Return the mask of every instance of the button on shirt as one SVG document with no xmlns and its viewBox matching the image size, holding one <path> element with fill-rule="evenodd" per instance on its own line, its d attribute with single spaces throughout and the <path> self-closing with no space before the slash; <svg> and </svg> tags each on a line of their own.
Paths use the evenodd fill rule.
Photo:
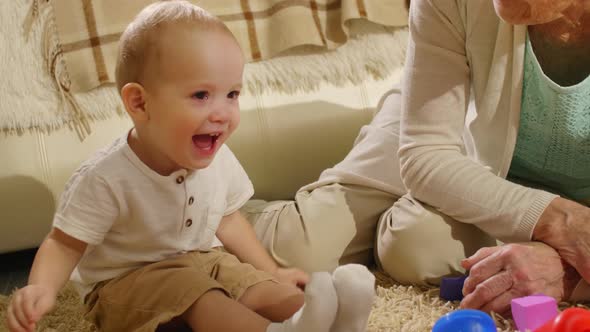
<svg viewBox="0 0 590 332">
<path fill-rule="evenodd" d="M 221 245 L 215 234 L 222 217 L 238 210 L 253 195 L 253 187 L 245 172 L 229 148 L 223 144 L 209 167 L 195 171 L 179 170 L 168 176 L 160 175 L 145 165 L 130 148 L 126 136 L 96 154 L 78 169 L 67 184 L 54 219 L 54 226 L 69 235 L 90 244 L 72 276 L 82 296 L 86 295 L 97 282 L 109 279 L 136 268 L 171 257 L 183 252 L 208 249 Z"/>
</svg>

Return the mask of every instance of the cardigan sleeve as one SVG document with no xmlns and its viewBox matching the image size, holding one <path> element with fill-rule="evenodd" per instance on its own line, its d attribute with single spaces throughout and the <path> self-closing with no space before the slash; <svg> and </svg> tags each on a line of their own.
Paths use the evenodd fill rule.
<svg viewBox="0 0 590 332">
<path fill-rule="evenodd" d="M 471 80 L 472 75 L 466 51 L 466 37 L 469 33 L 465 28 L 464 20 L 470 13 L 465 14 L 465 7 L 460 0 L 412 0 L 409 23 L 410 36 L 403 85 L 402 116 L 399 154 L 401 166 L 400 170 L 403 182 L 412 196 L 460 222 L 471 223 L 504 242 L 525 241 L 531 239 L 533 229 L 542 212 L 556 196 L 543 191 L 529 188 L 507 181 L 466 155 L 463 142 L 467 111 L 472 87 Z"/>
</svg>

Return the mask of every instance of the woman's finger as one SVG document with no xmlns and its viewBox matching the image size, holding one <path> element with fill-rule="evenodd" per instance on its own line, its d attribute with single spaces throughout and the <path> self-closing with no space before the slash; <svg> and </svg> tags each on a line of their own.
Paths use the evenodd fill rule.
<svg viewBox="0 0 590 332">
<path fill-rule="evenodd" d="M 501 252 L 507 248 L 495 247 L 485 252 L 486 256 L 473 265 L 469 271 L 469 275 L 464 284 L 463 293 L 465 296 L 473 292 L 477 285 L 490 278 L 505 269 L 506 263 Z"/>
<path fill-rule="evenodd" d="M 483 281 L 476 286 L 475 289 L 462 300 L 460 306 L 462 308 L 479 309 L 485 306 L 497 297 L 511 289 L 513 285 L 513 279 L 511 275 L 508 271 L 502 271 L 494 275 L 488 279 Z"/>
<path fill-rule="evenodd" d="M 474 265 L 480 261 L 484 259 L 498 250 L 499 250 L 500 247 L 485 247 L 480 249 L 476 252 L 476 253 L 469 257 L 462 260 L 461 263 L 462 267 L 466 269 L 466 270 L 470 270 L 472 267 Z"/>
<path fill-rule="evenodd" d="M 517 297 L 512 291 L 503 292 L 498 296 L 483 306 L 480 310 L 490 313 L 491 312 L 495 312 L 499 314 L 504 314 L 510 310 L 511 300 Z"/>
</svg>

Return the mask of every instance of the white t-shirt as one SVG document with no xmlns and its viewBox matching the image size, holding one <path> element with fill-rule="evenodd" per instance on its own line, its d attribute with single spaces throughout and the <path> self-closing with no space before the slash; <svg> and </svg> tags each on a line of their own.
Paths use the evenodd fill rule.
<svg viewBox="0 0 590 332">
<path fill-rule="evenodd" d="M 83 298 L 98 282 L 113 278 L 131 270 L 189 251 L 204 250 L 221 245 L 215 234 L 222 217 L 237 211 L 254 194 L 253 186 L 242 167 L 228 147 L 223 144 L 209 167 L 195 171 L 179 170 L 168 176 L 161 176 L 142 162 L 130 148 L 126 135 L 96 154 L 80 166 L 67 183 L 53 222 L 54 226 L 69 235 L 89 244 L 71 277 Z"/>
</svg>

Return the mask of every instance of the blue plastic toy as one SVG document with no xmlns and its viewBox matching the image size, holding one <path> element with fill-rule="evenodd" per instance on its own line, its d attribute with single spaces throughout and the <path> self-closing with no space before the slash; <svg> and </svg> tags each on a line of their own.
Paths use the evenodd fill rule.
<svg viewBox="0 0 590 332">
<path fill-rule="evenodd" d="M 442 278 L 440 288 L 440 298 L 447 301 L 459 301 L 463 299 L 462 288 L 463 290 L 464 283 L 467 276 L 461 276 L 457 277 L 448 277 Z"/>
<path fill-rule="evenodd" d="M 438 319 L 431 332 L 496 332 L 497 330 L 496 326 L 491 316 L 481 311 L 469 309 L 465 309 L 459 310 L 447 314 Z"/>
</svg>

